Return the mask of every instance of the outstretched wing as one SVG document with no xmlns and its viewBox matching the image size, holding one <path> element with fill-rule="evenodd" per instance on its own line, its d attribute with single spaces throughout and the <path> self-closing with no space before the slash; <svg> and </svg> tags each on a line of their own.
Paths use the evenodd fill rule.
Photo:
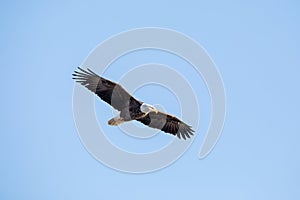
<svg viewBox="0 0 300 200">
<path fill-rule="evenodd" d="M 150 112 L 150 113 L 145 116 L 146 117 L 135 119 L 138 121 L 150 127 L 162 130 L 162 131 L 175 135 L 179 138 L 183 137 L 184 141 L 186 138 L 190 138 L 191 135 L 193 135 L 194 130 L 192 130 L 192 127 L 186 124 L 177 118 L 171 115 L 162 112 L 158 112 L 157 114 L 154 112 Z"/>
<path fill-rule="evenodd" d="M 89 69 L 85 70 L 79 67 L 78 66 L 78 71 L 75 71 L 73 75 L 73 79 L 74 79 L 79 83 L 87 88 L 91 91 L 98 95 L 101 99 L 112 106 L 116 109 L 120 111 L 125 108 L 128 107 L 130 101 L 136 101 L 122 86 L 104 78 L 99 76 L 95 73 Z"/>
</svg>

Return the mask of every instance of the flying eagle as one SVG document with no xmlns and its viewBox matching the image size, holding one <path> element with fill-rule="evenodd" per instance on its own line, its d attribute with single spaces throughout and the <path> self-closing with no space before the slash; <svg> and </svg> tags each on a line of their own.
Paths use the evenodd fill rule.
<svg viewBox="0 0 300 200">
<path fill-rule="evenodd" d="M 140 122 L 149 127 L 159 129 L 165 132 L 173 135 L 183 139 L 190 138 L 194 131 L 191 126 L 188 125 L 176 117 L 166 113 L 159 111 L 153 106 L 143 102 L 136 99 L 132 96 L 120 85 L 104 78 L 99 76 L 95 73 L 89 69 L 85 70 L 79 67 L 77 72 L 76 70 L 72 75 L 74 80 L 87 88 L 98 96 L 104 101 L 120 112 L 119 115 L 109 120 L 108 124 L 113 126 L 117 126 L 127 121 L 136 120 Z"/>
</svg>

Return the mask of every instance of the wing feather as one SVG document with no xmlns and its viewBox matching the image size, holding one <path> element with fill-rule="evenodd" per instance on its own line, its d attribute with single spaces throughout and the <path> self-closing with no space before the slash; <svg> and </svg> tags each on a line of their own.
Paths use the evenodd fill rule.
<svg viewBox="0 0 300 200">
<path fill-rule="evenodd" d="M 73 73 L 73 78 L 77 82 L 84 86 L 91 91 L 101 98 L 104 101 L 112 106 L 116 109 L 120 111 L 125 108 L 128 107 L 130 101 L 138 101 L 133 97 L 120 85 L 102 77 L 101 77 L 89 69 L 85 70 L 79 67 L 78 66 L 78 70 Z"/>
<path fill-rule="evenodd" d="M 152 128 L 160 129 L 161 130 L 165 132 L 176 136 L 180 139 L 182 138 L 185 140 L 191 137 L 194 133 L 194 131 L 191 126 L 188 125 L 176 117 L 168 114 L 167 113 L 159 112 L 157 114 L 154 112 L 150 112 L 150 113 L 145 116 L 146 117 L 135 119 L 138 121 Z"/>
</svg>

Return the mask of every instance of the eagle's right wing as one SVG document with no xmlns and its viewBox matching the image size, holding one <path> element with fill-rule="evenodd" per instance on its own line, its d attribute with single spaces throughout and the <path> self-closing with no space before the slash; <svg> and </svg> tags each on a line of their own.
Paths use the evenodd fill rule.
<svg viewBox="0 0 300 200">
<path fill-rule="evenodd" d="M 89 69 L 85 70 L 79 67 L 78 66 L 78 71 L 75 71 L 73 75 L 73 79 L 74 79 L 79 83 L 87 88 L 91 91 L 96 94 L 104 101 L 112 106 L 116 109 L 120 111 L 125 108 L 128 107 L 130 101 L 135 100 L 122 86 L 104 78 L 99 76 L 95 73 Z"/>
</svg>

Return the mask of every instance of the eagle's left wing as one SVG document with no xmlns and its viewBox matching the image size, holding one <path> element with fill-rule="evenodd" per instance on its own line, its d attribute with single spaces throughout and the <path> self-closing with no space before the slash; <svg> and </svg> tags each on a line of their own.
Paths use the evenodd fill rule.
<svg viewBox="0 0 300 200">
<path fill-rule="evenodd" d="M 165 132 L 170 134 L 175 135 L 179 138 L 183 137 L 184 141 L 186 138 L 190 138 L 194 131 L 191 126 L 188 125 L 174 116 L 161 112 L 156 113 L 154 112 L 150 112 L 150 113 L 145 116 L 146 117 L 135 119 L 138 121 L 152 128 L 160 129 L 161 130 Z"/>
</svg>

